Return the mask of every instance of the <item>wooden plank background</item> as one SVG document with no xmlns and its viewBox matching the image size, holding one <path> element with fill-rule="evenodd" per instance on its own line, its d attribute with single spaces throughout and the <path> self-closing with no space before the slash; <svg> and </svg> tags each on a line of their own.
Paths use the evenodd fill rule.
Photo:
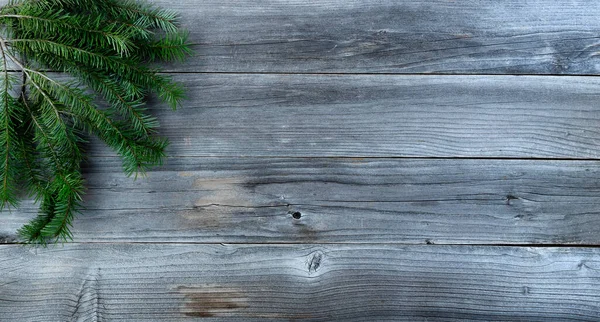
<svg viewBox="0 0 600 322">
<path fill-rule="evenodd" d="M 196 45 L 196 58 L 184 65 L 170 66 L 170 70 L 202 72 L 383 73 L 548 74 L 597 74 L 600 69 L 598 33 L 600 29 L 600 5 L 588 0 L 561 1 L 549 0 L 458 1 L 432 0 L 397 1 L 391 0 L 323 0 L 315 1 L 293 0 L 209 0 L 201 1 L 187 0 L 174 3 L 167 0 L 155 1 L 155 3 L 183 12 L 181 21 L 191 29 L 191 37 Z"/>
<path fill-rule="evenodd" d="M 0 296 L 0 310 L 14 321 L 36 320 L 41 321 L 157 321 L 232 320 L 237 321 L 292 320 L 330 321 L 433 320 L 456 321 L 474 320 L 495 321 L 594 321 L 600 318 L 596 296 L 600 287 L 600 265 L 598 248 L 554 248 L 446 246 L 338 245 L 258 245 L 70 244 L 52 251 L 28 249 L 20 246 L 7 246 L 0 248 L 0 256 L 11 259 L 1 263 L 3 284 Z"/>
<path fill-rule="evenodd" d="M 76 220 L 74 231 L 78 242 L 128 242 L 291 243 L 378 243 L 439 244 L 597 244 L 600 240 L 600 184 L 594 178 L 600 176 L 600 164 L 595 161 L 569 161 L 438 159 L 262 158 L 193 158 L 171 158 L 169 164 L 153 171 L 146 178 L 133 181 L 122 174 L 119 159 L 102 158 L 89 165 L 87 177 L 89 191 L 85 198 L 86 212 Z M 21 212 L 3 217 L 5 238 L 14 238 L 13 232 L 35 214 L 37 206 L 29 202 L 22 204 Z M 299 220 L 291 215 L 300 212 Z"/>
<path fill-rule="evenodd" d="M 37 206 L 27 199 L 20 208 L 0 215 L 0 321 L 192 321 L 196 320 L 353 321 L 600 321 L 600 247 L 600 81 L 596 77 L 600 72 L 600 2 L 535 0 L 524 1 L 258 0 L 188 0 L 176 2 L 157 0 L 156 4 L 181 12 L 181 24 L 190 31 L 196 54 L 184 64 L 162 66 L 188 89 L 188 99 L 177 112 L 151 102 L 151 109 L 161 120 L 161 133 L 171 141 L 167 164 L 134 181 L 122 174 L 118 157 L 94 139 L 88 146 L 86 210 L 74 221 L 75 242 L 44 248 L 18 246 L 15 231 L 36 213 Z"/>
</svg>

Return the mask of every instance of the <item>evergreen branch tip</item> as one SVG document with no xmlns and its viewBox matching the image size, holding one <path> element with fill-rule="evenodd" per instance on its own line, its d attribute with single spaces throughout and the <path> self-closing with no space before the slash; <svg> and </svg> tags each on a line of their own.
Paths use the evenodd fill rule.
<svg viewBox="0 0 600 322">
<path fill-rule="evenodd" d="M 0 150 L 0 210 L 18 206 L 19 198 L 24 192 L 35 199 L 40 205 L 39 215 L 17 231 L 24 243 L 45 244 L 73 239 L 72 229 L 74 216 L 82 210 L 85 184 L 81 171 L 81 163 L 86 159 L 81 144 L 90 135 L 97 136 L 121 156 L 124 173 L 134 177 L 163 162 L 168 140 L 157 137 L 158 121 L 146 110 L 145 99 L 152 92 L 172 109 L 181 104 L 184 94 L 183 87 L 154 67 L 157 62 L 181 61 L 192 53 L 187 32 L 179 27 L 177 13 L 137 0 L 12 0 L 0 10 Z M 47 69 L 60 73 L 47 73 Z"/>
</svg>

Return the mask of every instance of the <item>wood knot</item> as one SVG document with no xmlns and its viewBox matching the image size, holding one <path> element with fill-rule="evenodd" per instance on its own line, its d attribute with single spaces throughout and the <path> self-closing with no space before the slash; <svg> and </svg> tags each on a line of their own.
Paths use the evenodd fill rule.
<svg viewBox="0 0 600 322">
<path fill-rule="evenodd" d="M 530 221 L 535 220 L 537 216 L 533 214 L 529 213 L 524 213 L 526 214 L 519 214 L 514 216 L 513 218 L 519 220 Z"/>
<path fill-rule="evenodd" d="M 308 270 L 309 274 L 317 272 L 317 271 L 321 266 L 323 258 L 323 254 L 320 252 L 315 252 L 310 255 L 308 260 L 307 262 Z"/>
<path fill-rule="evenodd" d="M 289 214 L 291 214 L 292 218 L 296 219 L 297 220 L 301 219 L 302 215 L 299 211 L 290 211 Z"/>
<path fill-rule="evenodd" d="M 101 268 L 90 267 L 86 273 L 82 278 L 82 283 L 76 295 L 76 300 L 73 311 L 71 314 L 71 320 L 75 321 L 92 319 L 97 320 L 101 320 L 101 299 L 100 290 Z"/>
<path fill-rule="evenodd" d="M 514 200 L 518 200 L 519 198 L 511 194 L 509 194 L 505 197 L 506 203 L 507 205 L 511 205 L 511 201 Z"/>
</svg>

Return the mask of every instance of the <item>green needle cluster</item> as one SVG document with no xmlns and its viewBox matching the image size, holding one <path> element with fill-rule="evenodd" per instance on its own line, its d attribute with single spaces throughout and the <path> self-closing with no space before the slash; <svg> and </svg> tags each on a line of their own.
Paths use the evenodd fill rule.
<svg viewBox="0 0 600 322">
<path fill-rule="evenodd" d="M 177 26 L 177 13 L 134 0 L 16 0 L 0 8 L 0 210 L 8 206 L 18 207 L 19 196 L 25 191 L 40 204 L 40 214 L 18 232 L 25 242 L 44 244 L 73 238 L 70 229 L 74 215 L 81 207 L 84 182 L 81 172 L 81 164 L 85 156 L 82 145 L 87 135 L 96 135 L 122 157 L 124 171 L 128 176 L 142 173 L 149 167 L 160 164 L 165 156 L 166 140 L 156 136 L 158 125 L 157 119 L 147 113 L 145 99 L 151 92 L 174 109 L 178 106 L 184 93 L 182 86 L 152 67 L 155 62 L 181 60 L 191 53 L 186 33 Z M 48 69 L 60 73 L 47 73 Z"/>
</svg>

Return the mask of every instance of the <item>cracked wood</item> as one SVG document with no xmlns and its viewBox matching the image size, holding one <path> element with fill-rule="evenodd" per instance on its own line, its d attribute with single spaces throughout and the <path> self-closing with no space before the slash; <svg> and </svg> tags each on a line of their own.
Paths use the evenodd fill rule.
<svg viewBox="0 0 600 322">
<path fill-rule="evenodd" d="M 595 161 L 484 160 L 300 158 L 170 158 L 166 165 L 149 173 L 147 178 L 134 181 L 122 174 L 118 158 L 101 158 L 88 165 L 86 177 L 89 189 L 85 199 L 86 210 L 74 222 L 75 241 L 90 242 L 287 242 L 309 243 L 314 242 L 454 244 L 600 244 L 600 219 L 598 205 L 600 201 L 600 164 Z M 37 209 L 32 203 L 24 203 L 20 211 L 5 215 L 0 231 L 10 241 L 16 229 L 30 218 Z"/>
</svg>

